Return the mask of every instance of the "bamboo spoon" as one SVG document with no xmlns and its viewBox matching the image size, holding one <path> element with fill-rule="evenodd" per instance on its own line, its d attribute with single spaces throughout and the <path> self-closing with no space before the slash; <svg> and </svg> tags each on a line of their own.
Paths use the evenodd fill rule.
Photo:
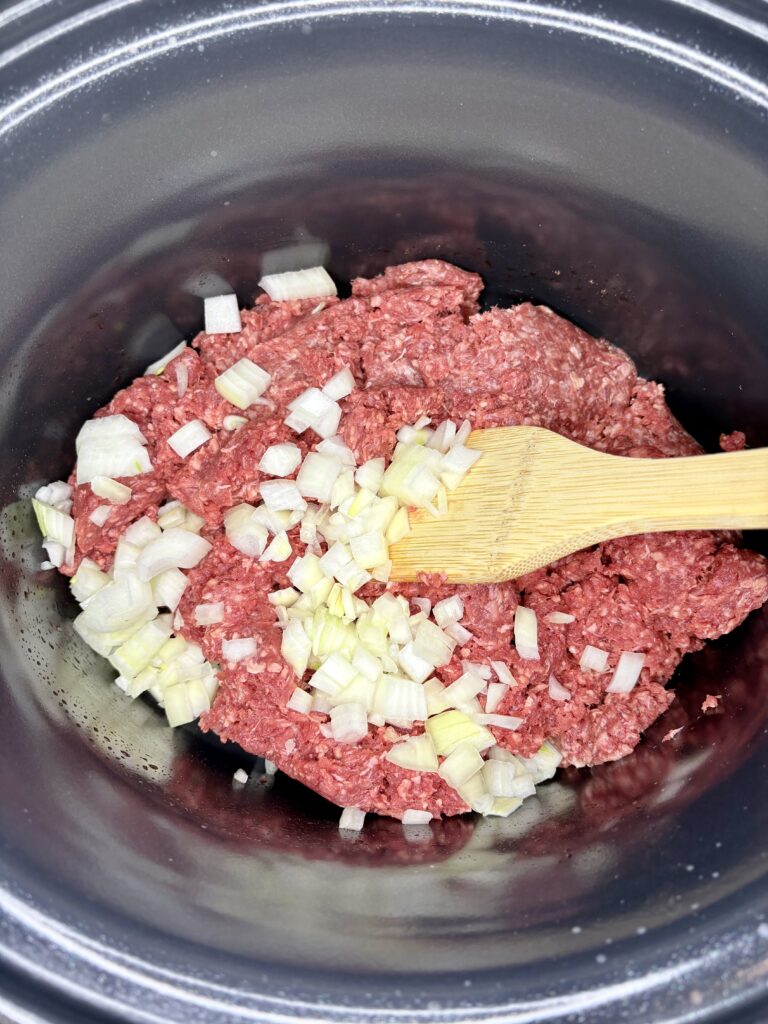
<svg viewBox="0 0 768 1024">
<path fill-rule="evenodd" d="M 514 579 L 576 551 L 605 540 L 634 534 L 675 530 L 768 528 L 768 448 L 711 455 L 662 459 L 641 459 L 613 456 L 591 450 L 543 428 L 522 426 L 474 431 L 466 444 L 485 453 L 449 498 L 448 512 L 437 519 L 420 510 L 411 514 L 411 534 L 390 548 L 393 580 L 415 580 L 420 573 L 440 573 L 450 582 L 480 583 Z"/>
</svg>

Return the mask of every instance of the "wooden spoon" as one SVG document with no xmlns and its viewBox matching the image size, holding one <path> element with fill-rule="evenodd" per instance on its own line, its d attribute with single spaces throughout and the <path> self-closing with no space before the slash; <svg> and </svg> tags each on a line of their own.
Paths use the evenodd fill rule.
<svg viewBox="0 0 768 1024">
<path fill-rule="evenodd" d="M 661 459 L 641 459 L 614 456 L 591 450 L 543 428 L 521 426 L 474 431 L 466 444 L 485 453 L 449 498 L 448 512 L 437 519 L 420 510 L 411 513 L 412 533 L 390 548 L 393 580 L 412 581 L 422 573 L 440 573 L 450 582 L 480 583 L 513 579 L 595 543 L 627 535 L 675 530 L 768 528 L 768 448 L 710 455 Z"/>
</svg>

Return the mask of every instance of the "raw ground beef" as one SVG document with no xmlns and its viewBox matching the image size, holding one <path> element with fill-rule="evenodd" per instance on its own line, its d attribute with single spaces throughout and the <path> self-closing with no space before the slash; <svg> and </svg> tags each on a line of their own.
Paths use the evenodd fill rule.
<svg viewBox="0 0 768 1024">
<path fill-rule="evenodd" d="M 141 515 L 156 517 L 158 506 L 172 496 L 203 517 L 214 550 L 193 570 L 180 606 L 181 634 L 200 644 L 208 659 L 222 663 L 222 641 L 239 636 L 259 636 L 258 654 L 236 664 L 223 663 L 218 694 L 201 726 L 277 763 L 279 768 L 334 802 L 400 817 L 406 808 L 426 808 L 436 815 L 452 815 L 469 809 L 437 775 L 404 770 L 383 759 L 383 753 L 406 733 L 391 726 L 371 728 L 364 742 L 345 746 L 325 737 L 319 727 L 327 716 L 297 714 L 284 707 L 297 681 L 280 654 L 280 634 L 266 593 L 288 585 L 284 566 L 260 563 L 235 551 L 220 528 L 224 512 L 239 501 L 258 501 L 259 461 L 269 444 L 289 439 L 306 451 L 308 443 L 283 425 L 286 404 L 307 386 L 319 386 L 345 365 L 352 369 L 358 386 L 342 403 L 341 434 L 360 460 L 392 454 L 395 429 L 420 417 L 470 419 L 474 427 L 520 424 L 541 425 L 596 449 L 627 456 L 664 457 L 694 454 L 702 450 L 668 411 L 662 385 L 639 379 L 630 357 L 605 341 L 594 339 L 547 308 L 527 304 L 479 313 L 480 277 L 434 259 L 390 268 L 378 278 L 354 280 L 349 300 L 272 302 L 263 295 L 243 316 L 243 331 L 230 335 L 201 336 L 159 377 L 139 378 L 98 414 L 124 413 L 138 424 L 147 439 L 153 472 L 129 480 L 134 496 L 99 530 L 87 518 L 99 501 L 88 486 L 74 487 L 78 558 L 87 555 L 107 568 L 122 530 Z M 734 628 L 768 597 L 766 561 L 727 535 L 700 532 L 637 536 L 613 541 L 574 555 L 516 581 L 485 586 L 446 586 L 438 580 L 387 586 L 390 591 L 439 599 L 458 591 L 466 608 L 463 623 L 475 636 L 437 676 L 447 683 L 461 674 L 460 659 L 505 661 L 516 680 L 498 711 L 524 719 L 519 731 L 494 730 L 499 744 L 527 756 L 549 737 L 563 750 L 563 765 L 593 765 L 624 757 L 675 697 L 666 686 L 682 656 Z M 220 397 L 212 384 L 215 376 L 245 354 L 274 375 L 267 396 L 275 406 L 254 405 L 245 414 L 250 422 L 233 433 L 222 428 L 224 416 L 240 413 Z M 511 643 L 513 611 L 520 602 L 538 612 L 540 662 L 520 660 Z M 629 695 L 605 692 L 622 649 L 646 654 L 641 679 Z M 184 461 L 174 454 L 166 440 L 180 425 L 200 417 L 215 436 Z M 611 651 L 606 673 L 582 672 L 578 662 L 586 643 Z M 195 604 L 223 601 L 224 622 L 201 628 L 193 625 Z M 547 690 L 550 672 L 572 693 L 570 701 L 554 701 Z M 178 398 L 175 369 L 183 361 L 190 379 L 184 398 Z M 720 439 L 725 450 L 744 447 L 744 434 L 735 432 Z M 576 617 L 567 626 L 547 622 L 551 611 L 564 611 Z M 369 600 L 385 588 L 371 583 L 359 594 Z M 295 554 L 302 552 L 297 529 L 290 534 Z"/>
</svg>

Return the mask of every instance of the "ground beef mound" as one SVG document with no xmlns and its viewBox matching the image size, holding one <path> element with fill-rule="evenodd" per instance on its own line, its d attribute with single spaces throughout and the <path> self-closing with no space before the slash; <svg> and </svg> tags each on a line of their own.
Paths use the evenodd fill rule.
<svg viewBox="0 0 768 1024">
<path fill-rule="evenodd" d="M 436 259 L 389 268 L 379 277 L 355 280 L 348 300 L 273 302 L 263 295 L 244 315 L 240 334 L 200 336 L 161 377 L 139 378 L 99 414 L 125 413 L 139 425 L 147 439 L 154 471 L 131 481 L 133 499 L 117 509 L 104 530 L 95 528 L 87 516 L 99 502 L 88 486 L 74 487 L 78 558 L 87 555 L 108 568 L 119 534 L 140 515 L 156 516 L 159 504 L 174 497 L 205 518 L 213 550 L 189 575 L 190 583 L 180 605 L 180 633 L 198 643 L 211 661 L 222 662 L 222 641 L 237 636 L 259 636 L 259 653 L 238 665 L 222 665 L 219 694 L 201 726 L 277 763 L 279 768 L 337 804 L 398 816 L 411 807 L 451 816 L 468 808 L 437 775 L 403 770 L 383 759 L 388 746 L 404 737 L 402 729 L 373 727 L 359 745 L 340 745 L 322 735 L 323 715 L 304 716 L 285 709 L 297 680 L 280 655 L 280 634 L 266 593 L 287 584 L 284 566 L 262 565 L 232 549 L 220 527 L 224 512 L 239 501 L 258 501 L 259 459 L 270 443 L 296 438 L 283 424 L 286 404 L 308 385 L 320 385 L 344 365 L 352 368 L 358 387 L 343 403 L 341 434 L 360 460 L 392 453 L 395 429 L 420 417 L 470 419 L 475 427 L 520 424 L 540 425 L 599 450 L 638 458 L 692 455 L 701 450 L 667 409 L 662 385 L 640 379 L 629 356 L 605 341 L 591 337 L 547 308 L 529 304 L 479 313 L 480 278 Z M 495 730 L 498 742 L 516 753 L 531 754 L 549 737 L 562 749 L 564 765 L 593 765 L 625 757 L 675 697 L 667 684 L 684 654 L 733 629 L 768 597 L 766 561 L 725 535 L 701 532 L 637 536 L 613 541 L 574 555 L 514 582 L 484 586 L 447 586 L 434 581 L 387 587 L 410 597 L 420 593 L 437 600 L 457 590 L 466 605 L 465 624 L 475 637 L 437 675 L 448 683 L 460 673 L 460 659 L 504 661 L 516 680 L 498 711 L 524 718 L 518 732 Z M 246 354 L 274 376 L 267 396 L 275 405 L 249 408 L 247 424 L 233 433 L 223 429 L 223 417 L 237 412 L 213 388 L 214 376 Z M 511 644 L 513 612 L 521 601 L 538 613 L 541 661 L 521 661 Z M 640 651 L 647 655 L 640 681 L 629 695 L 605 693 L 621 650 Z M 186 460 L 176 457 L 166 440 L 183 422 L 200 417 L 215 437 Z M 578 662 L 586 643 L 611 651 L 608 673 L 582 673 Z M 224 602 L 224 622 L 203 628 L 194 625 L 193 609 L 199 602 Z M 550 672 L 571 692 L 571 701 L 557 702 L 547 693 Z M 184 361 L 190 382 L 183 398 L 177 396 L 175 365 Z M 737 432 L 721 438 L 724 449 L 744 447 L 744 435 Z M 572 624 L 550 624 L 546 616 L 556 610 L 574 615 Z M 360 595 L 371 599 L 384 588 L 372 583 Z M 291 536 L 296 555 L 302 551 L 296 529 Z"/>
</svg>

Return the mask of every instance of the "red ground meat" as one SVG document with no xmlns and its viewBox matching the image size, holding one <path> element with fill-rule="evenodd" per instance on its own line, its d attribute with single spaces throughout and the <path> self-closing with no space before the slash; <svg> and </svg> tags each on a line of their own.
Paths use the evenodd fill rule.
<svg viewBox="0 0 768 1024">
<path fill-rule="evenodd" d="M 105 528 L 96 529 L 87 517 L 100 502 L 87 486 L 75 488 L 78 558 L 87 554 L 107 568 L 121 531 L 143 513 L 155 517 L 158 505 L 172 496 L 203 517 L 214 549 L 193 571 L 179 609 L 179 630 L 221 666 L 219 692 L 201 727 L 275 762 L 282 770 L 338 804 L 400 816 L 406 808 L 426 809 L 439 816 L 467 810 L 460 797 L 435 774 L 409 772 L 385 760 L 386 750 L 409 733 L 391 726 L 371 728 L 362 743 L 345 746 L 323 736 L 324 714 L 300 715 L 285 708 L 297 680 L 280 655 L 280 635 L 267 592 L 287 585 L 286 564 L 266 566 L 235 551 L 220 528 L 224 512 L 237 503 L 259 501 L 259 460 L 268 445 L 290 439 L 305 451 L 317 438 L 298 438 L 283 423 L 286 404 L 307 386 L 319 386 L 344 365 L 352 369 L 358 386 L 342 404 L 341 435 L 360 460 L 391 453 L 397 428 L 420 417 L 470 419 L 474 427 L 535 423 L 603 451 L 637 457 L 681 456 L 702 450 L 669 413 L 661 385 L 639 379 L 630 358 L 604 340 L 595 340 L 548 309 L 527 304 L 477 313 L 481 278 L 434 259 L 390 268 L 377 278 L 354 280 L 351 299 L 276 303 L 263 296 L 242 314 L 243 329 L 238 335 L 203 335 L 159 377 L 141 378 L 116 396 L 101 414 L 120 412 L 137 422 L 146 437 L 154 471 L 125 481 L 134 489 L 130 503 L 116 507 Z M 593 765 L 624 757 L 675 697 L 666 686 L 682 656 L 736 626 L 768 597 L 766 560 L 738 547 L 730 535 L 702 532 L 649 535 L 620 539 L 571 556 L 512 583 L 451 587 L 434 578 L 385 588 L 410 598 L 421 593 L 436 601 L 457 591 L 466 606 L 463 623 L 473 637 L 436 676 L 447 683 L 461 674 L 461 659 L 505 662 L 515 678 L 497 711 L 524 719 L 518 731 L 493 729 L 499 744 L 527 756 L 549 737 L 562 749 L 564 765 Z M 223 429 L 224 416 L 241 413 L 217 395 L 215 376 L 246 355 L 274 375 L 265 404 L 247 410 L 248 424 L 233 433 Z M 512 643 L 514 609 L 519 602 L 537 611 L 540 661 L 521 660 Z M 215 436 L 185 460 L 179 459 L 166 443 L 171 433 L 193 418 L 202 419 Z M 646 655 L 640 680 L 630 694 L 609 694 L 608 685 L 622 650 Z M 251 635 L 258 640 L 257 654 L 235 665 L 223 662 L 222 641 Z M 195 625 L 194 606 L 220 601 L 225 605 L 223 622 L 202 628 Z M 583 671 L 578 664 L 587 643 L 610 653 L 606 672 Z M 557 701 L 548 694 L 550 673 L 569 691 L 569 700 Z M 744 435 L 738 432 L 720 438 L 725 450 L 744 447 Z M 178 397 L 176 364 L 187 367 L 188 391 Z M 553 610 L 575 616 L 569 625 L 548 622 Z M 361 593 L 369 601 L 386 587 L 370 583 Z M 296 553 L 303 551 L 296 528 L 290 535 Z"/>
</svg>

